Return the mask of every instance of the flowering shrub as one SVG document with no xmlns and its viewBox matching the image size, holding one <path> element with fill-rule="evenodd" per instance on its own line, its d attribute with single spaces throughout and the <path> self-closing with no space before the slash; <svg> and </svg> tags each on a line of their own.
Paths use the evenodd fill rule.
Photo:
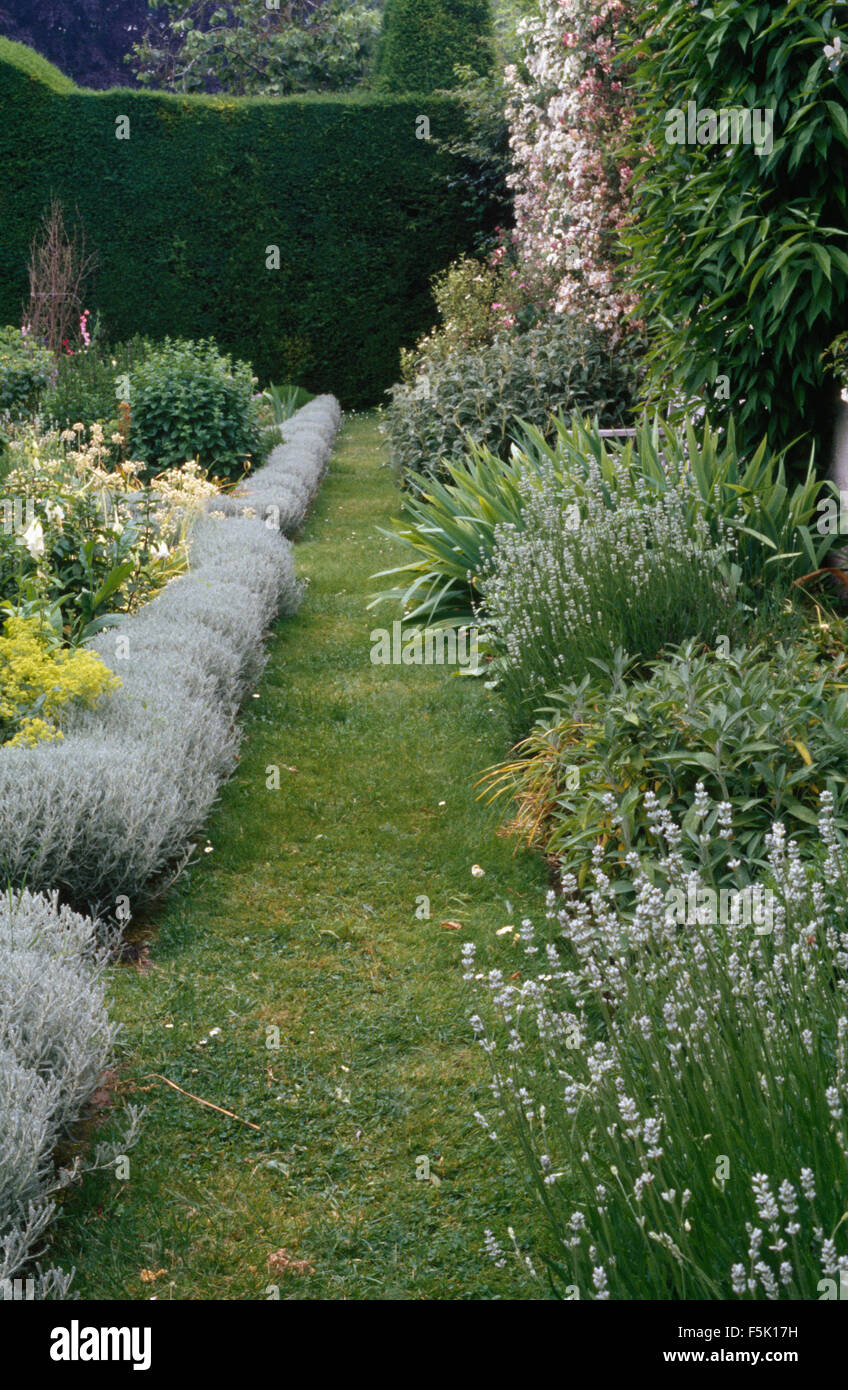
<svg viewBox="0 0 848 1390">
<path fill-rule="evenodd" d="M 134 457 L 144 459 L 151 474 L 195 460 L 206 470 L 238 478 L 259 452 L 258 412 L 253 398 L 257 382 L 249 365 L 219 352 L 213 340 L 185 341 L 166 339 L 163 344 L 150 351 L 131 376 L 132 396 L 131 450 Z"/>
<path fill-rule="evenodd" d="M 494 552 L 479 582 L 486 623 L 500 656 L 501 686 L 515 731 L 523 732 L 547 693 L 592 671 L 597 661 L 610 661 L 618 649 L 643 658 L 655 657 L 666 646 L 696 634 L 708 639 L 727 630 L 733 619 L 737 573 L 730 567 L 731 540 L 721 527 L 715 540 L 693 480 L 683 473 L 677 486 L 652 495 L 620 457 L 611 461 L 612 482 L 590 458 L 579 489 L 568 475 L 558 475 L 552 464 L 525 471 L 519 486 L 522 497 L 522 525 L 509 522 L 496 526 Z"/>
<path fill-rule="evenodd" d="M 262 670 L 264 632 L 275 613 L 296 611 L 301 597 L 289 543 L 259 516 L 206 516 L 199 519 L 189 538 L 190 568 L 135 613 L 121 615 L 115 627 L 94 637 L 89 647 L 121 681 L 121 687 L 100 709 L 71 709 L 63 726 L 64 739 L 54 744 L 0 749 L 0 859 L 10 882 L 41 890 L 57 888 L 70 903 L 81 909 L 114 915 L 119 896 L 135 905 L 164 888 L 182 868 L 224 777 L 235 768 L 240 734 L 236 720 L 239 704 Z M 286 424 L 286 474 L 272 481 L 277 497 L 289 497 L 289 517 L 314 494 L 318 438 L 326 450 L 340 416 L 337 402 L 324 396 Z M 299 452 L 305 480 L 302 490 L 295 490 L 296 442 L 300 436 L 311 444 Z"/>
<path fill-rule="evenodd" d="M 55 379 L 39 400 L 39 412 L 50 425 L 63 430 L 80 423 L 90 428 L 95 423 L 103 424 L 105 439 L 113 444 L 112 435 L 117 432 L 121 404 L 129 405 L 132 371 L 141 364 L 152 346 L 147 340 L 137 336 L 128 341 L 106 346 L 95 340 L 82 351 L 57 359 Z M 109 453 L 113 464 L 126 455 L 127 441 L 122 439 Z"/>
<path fill-rule="evenodd" d="M 16 416 L 25 412 L 33 403 L 38 394 L 46 388 L 54 371 L 54 359 L 49 351 L 14 327 L 0 328 L 0 412 L 7 412 Z"/>
<path fill-rule="evenodd" d="M 30 745 L 63 737 L 58 724 L 66 705 L 73 702 L 89 707 L 95 706 L 102 695 L 120 687 L 120 678 L 110 672 L 96 656 L 86 651 L 67 651 L 50 642 L 51 630 L 36 619 L 8 618 L 0 639 L 0 743 L 14 745 Z"/>
<path fill-rule="evenodd" d="M 573 312 L 607 330 L 615 329 L 635 302 L 625 277 L 616 239 L 628 216 L 630 171 L 623 150 L 634 113 L 628 67 L 620 55 L 620 35 L 633 10 L 632 0 L 540 0 L 537 13 L 522 20 L 518 27 L 523 49 L 521 61 L 507 66 L 506 79 L 514 171 L 509 180 L 515 194 L 515 240 L 522 281 L 531 283 L 534 302 L 558 312 Z"/>
<path fill-rule="evenodd" d="M 539 941 L 529 920 L 522 923 L 523 962 L 478 969 L 472 944 L 465 947 L 466 975 L 481 1003 L 471 1023 L 492 1065 L 492 1102 L 481 1124 L 510 1150 L 538 1193 L 549 1242 L 540 1254 L 559 1297 L 590 1299 L 812 1299 L 839 1296 L 839 1281 L 848 1275 L 848 1239 L 844 1219 L 848 1085 L 848 941 L 844 913 L 848 866 L 824 792 L 819 822 L 823 850 L 805 857 L 777 823 L 768 838 L 768 869 L 758 887 L 775 898 L 770 931 L 735 922 L 681 926 L 666 892 L 654 885 L 633 851 L 626 862 L 636 908 L 625 916 L 618 905 L 623 878 L 606 865 L 600 844 L 592 852 L 591 885 L 582 896 L 571 873 L 564 874 L 562 902 L 549 898 L 550 933 Z M 645 799 L 666 881 L 684 895 L 710 888 L 681 852 L 682 830 L 649 794 Z M 488 1251 L 498 1262 L 504 1259 L 496 1234 L 487 1232 Z M 713 808 L 705 794 L 698 813 L 707 820 Z"/>
<path fill-rule="evenodd" d="M 413 350 L 401 349 L 402 379 L 407 386 L 415 386 L 420 374 L 432 362 L 443 361 L 458 350 L 489 345 L 502 325 L 498 293 L 499 276 L 497 270 L 486 262 L 469 256 L 463 256 L 432 278 L 432 292 L 440 322 L 438 327 L 419 341 Z"/>
<path fill-rule="evenodd" d="M 81 425 L 74 430 L 45 434 L 33 427 L 19 427 L 6 452 L 13 465 L 3 482 L 4 529 L 0 537 L 0 596 L 19 613 L 43 612 L 68 642 L 78 642 L 111 619 L 114 612 L 134 610 L 186 564 L 186 538 L 193 516 L 216 490 L 194 463 L 159 475 L 154 491 L 139 484 L 136 475 L 144 466 L 128 462 L 112 471 L 102 427 L 95 423 L 87 440 Z"/>
<path fill-rule="evenodd" d="M 506 457 L 519 420 L 531 423 L 550 433 L 556 412 L 597 416 L 602 425 L 619 426 L 626 423 L 638 393 L 639 371 L 634 355 L 624 348 L 614 352 L 608 339 L 600 330 L 563 316 L 522 334 L 499 331 L 489 345 L 456 348 L 446 356 L 425 357 L 414 383 L 392 387 L 386 419 L 393 466 L 400 475 L 413 471 L 439 476 L 445 465 L 463 457 L 469 438 Z"/>
<path fill-rule="evenodd" d="M 632 440 L 605 439 L 581 420 L 553 421 L 553 438 L 544 440 L 535 429 L 526 431 L 522 446 L 532 467 L 552 466 L 558 475 L 568 477 L 578 495 L 584 491 L 588 479 L 601 477 L 611 505 L 617 506 L 617 478 L 632 478 L 637 492 L 658 495 L 685 484 L 690 493 L 689 518 L 701 509 L 716 543 L 729 533 L 733 538 L 735 559 L 746 587 L 760 604 L 765 593 L 780 599 L 797 580 L 822 566 L 833 543 L 836 487 L 816 476 L 813 458 L 795 480 L 787 480 L 785 451 L 769 451 L 765 439 L 747 452 L 738 445 L 734 419 L 730 417 L 726 429 L 715 428 L 706 416 L 697 430 L 690 419 L 678 425 L 656 416 L 639 420 Z"/>
</svg>

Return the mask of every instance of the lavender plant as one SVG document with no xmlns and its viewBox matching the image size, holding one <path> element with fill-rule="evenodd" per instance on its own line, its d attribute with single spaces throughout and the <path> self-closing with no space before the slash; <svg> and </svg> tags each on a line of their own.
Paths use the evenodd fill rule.
<svg viewBox="0 0 848 1390">
<path fill-rule="evenodd" d="M 833 823 L 831 797 L 823 792 L 819 820 L 822 850 L 804 855 L 776 822 L 769 838 L 768 873 L 754 883 L 771 905 L 759 922 L 709 911 L 709 886 L 681 853 L 681 829 L 649 794 L 645 798 L 669 890 L 655 887 L 635 852 L 627 860 L 636 900 L 632 914 L 620 910 L 621 873 L 608 874 L 602 845 L 592 853 L 592 887 L 581 895 L 574 874 L 564 873 L 561 899 L 548 898 L 549 929 L 538 939 L 530 920 L 521 926 L 524 959 L 520 973 L 478 967 L 472 945 L 465 947 L 466 975 L 481 1002 L 471 1024 L 492 1065 L 492 1097 L 490 1115 L 478 1117 L 492 1137 L 510 1149 L 539 1196 L 548 1240 L 543 1256 L 556 1296 L 588 1299 L 835 1299 L 848 1274 L 845 1186 L 848 1161 L 848 935 L 844 915 L 848 862 Z M 718 835 L 732 830 L 732 807 L 719 806 Z M 706 822 L 712 803 L 701 787 L 697 811 Z M 497 1236 L 489 1231 L 486 1244 L 494 1258 L 504 1258 Z M 697 902 L 695 919 L 680 904 Z"/>
<path fill-rule="evenodd" d="M 523 472 L 519 484 L 522 500 L 522 524 L 502 523 L 496 527 L 494 552 L 479 584 L 488 628 L 501 655 L 501 683 L 515 731 L 522 732 L 547 691 L 589 674 L 595 661 L 609 662 L 620 648 L 636 657 L 653 658 L 667 645 L 697 634 L 708 639 L 730 628 L 738 573 L 732 563 L 732 542 L 724 529 L 715 541 L 691 477 L 683 473 L 676 486 L 658 495 L 645 490 L 623 460 L 614 459 L 615 488 L 591 459 L 579 489 L 548 462 Z"/>
</svg>

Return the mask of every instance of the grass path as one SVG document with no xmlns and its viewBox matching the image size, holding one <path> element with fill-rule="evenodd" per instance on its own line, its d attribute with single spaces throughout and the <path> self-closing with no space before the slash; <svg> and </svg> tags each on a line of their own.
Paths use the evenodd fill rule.
<svg viewBox="0 0 848 1390">
<path fill-rule="evenodd" d="M 76 1265 L 81 1298 L 257 1299 L 276 1283 L 283 1299 L 483 1299 L 521 1295 L 510 1270 L 496 1271 L 479 1252 L 484 1226 L 502 1230 L 522 1207 L 520 1182 L 474 1121 L 472 1111 L 487 1099 L 484 1059 L 470 1038 L 459 956 L 465 938 L 492 944 L 498 960 L 519 967 L 518 948 L 494 931 L 539 911 L 544 889 L 539 864 L 496 835 L 494 818 L 475 798 L 473 781 L 505 751 L 505 727 L 481 681 L 451 679 L 443 669 L 371 666 L 369 630 L 392 619 L 366 610 L 372 572 L 391 563 L 398 547 L 374 530 L 387 523 L 397 502 L 373 415 L 347 419 L 328 478 L 298 549 L 300 571 L 311 583 L 300 615 L 278 625 L 257 699 L 247 700 L 242 760 L 207 826 L 210 846 L 159 912 L 146 968 L 123 966 L 114 971 L 113 1011 L 124 1026 L 129 1055 L 121 1071 L 123 1094 L 150 1107 L 124 1183 L 109 1175 L 92 1177 L 67 1197 L 51 1255 L 66 1268 Z M 175 1093 L 149 1074 L 156 1073 L 259 1126 L 255 1131 Z M 280 1249 L 301 1263 L 274 1275 L 267 1256 Z M 415 1177 L 426 1154 L 439 1184 Z M 430 897 L 430 920 L 414 916 L 419 894 Z M 280 790 L 265 786 L 270 765 L 280 768 Z M 485 878 L 471 877 L 475 861 L 486 867 Z"/>
</svg>

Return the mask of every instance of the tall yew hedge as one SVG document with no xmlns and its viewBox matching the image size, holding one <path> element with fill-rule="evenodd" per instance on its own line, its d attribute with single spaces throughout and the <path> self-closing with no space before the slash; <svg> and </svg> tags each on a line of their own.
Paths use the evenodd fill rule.
<svg viewBox="0 0 848 1390">
<path fill-rule="evenodd" d="M 110 338 L 214 335 L 224 347 L 252 361 L 262 379 L 295 379 L 316 391 L 331 390 L 348 406 L 372 405 L 398 374 L 398 347 L 412 343 L 432 322 L 429 278 L 472 242 L 475 229 L 448 181 L 452 162 L 430 137 L 449 138 L 463 131 L 463 113 L 451 99 L 374 95 L 297 97 L 271 100 L 183 96 L 118 89 L 97 93 L 80 89 L 28 48 L 0 39 L 0 322 L 20 322 L 29 245 L 51 194 L 61 197 L 72 222 L 78 213 L 99 263 L 93 297 Z M 273 257 L 278 246 L 280 269 L 267 268 Z"/>
</svg>

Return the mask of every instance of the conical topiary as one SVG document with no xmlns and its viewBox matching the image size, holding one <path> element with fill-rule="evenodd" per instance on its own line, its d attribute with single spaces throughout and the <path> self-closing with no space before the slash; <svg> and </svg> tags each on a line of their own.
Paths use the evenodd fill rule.
<svg viewBox="0 0 848 1390">
<path fill-rule="evenodd" d="M 491 16 L 488 0 L 386 0 L 383 33 L 377 68 L 378 83 L 385 90 L 397 92 L 427 92 L 453 86 L 455 65 L 468 66 L 481 75 L 491 66 Z"/>
</svg>

